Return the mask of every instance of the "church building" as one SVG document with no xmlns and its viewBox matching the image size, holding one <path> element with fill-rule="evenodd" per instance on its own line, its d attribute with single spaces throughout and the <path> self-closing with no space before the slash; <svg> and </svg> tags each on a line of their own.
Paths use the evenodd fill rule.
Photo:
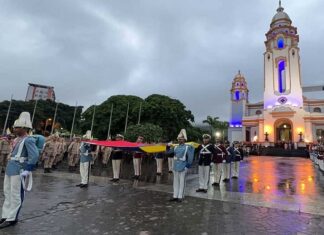
<svg viewBox="0 0 324 235">
<path fill-rule="evenodd" d="M 269 31 L 266 34 L 264 58 L 264 100 L 255 104 L 249 103 L 249 94 L 248 85 L 244 76 L 239 72 L 235 77 L 232 83 L 231 94 L 231 113 L 230 126 L 228 136 L 230 141 L 256 142 L 269 145 L 279 142 L 289 142 L 302 144 L 318 142 L 323 138 L 324 128 L 324 100 L 307 99 L 303 94 L 301 72 L 299 40 L 299 36 L 297 32 L 297 28 L 293 26 L 290 17 L 285 13 L 280 1 L 278 9 L 271 22 Z"/>
</svg>

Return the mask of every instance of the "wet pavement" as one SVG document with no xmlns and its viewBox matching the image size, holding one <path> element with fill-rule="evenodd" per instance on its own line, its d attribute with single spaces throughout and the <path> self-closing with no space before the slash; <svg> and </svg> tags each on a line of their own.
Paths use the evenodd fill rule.
<svg viewBox="0 0 324 235">
<path fill-rule="evenodd" d="M 251 157 L 241 164 L 240 178 L 215 188 L 211 186 L 207 194 L 195 193 L 198 183 L 198 177 L 195 169 L 188 175 L 186 197 L 183 203 L 174 203 L 167 201 L 171 197 L 172 185 L 172 175 L 165 173 L 161 177 L 145 176 L 145 181 L 135 182 L 128 180 L 123 180 L 119 183 L 111 183 L 108 177 L 92 176 L 90 188 L 82 189 L 75 187 L 79 180 L 79 174 L 58 171 L 49 175 L 45 175 L 39 170 L 34 175 L 34 186 L 33 191 L 27 194 L 20 218 L 20 222 L 14 227 L 0 230 L 0 234 L 205 234 L 324 234 L 324 176 L 312 163 L 309 159 L 298 158 L 262 157 Z M 0 186 L 2 191 L 3 176 L 0 176 Z M 2 206 L 3 197 L 1 192 L 0 202 Z"/>
</svg>

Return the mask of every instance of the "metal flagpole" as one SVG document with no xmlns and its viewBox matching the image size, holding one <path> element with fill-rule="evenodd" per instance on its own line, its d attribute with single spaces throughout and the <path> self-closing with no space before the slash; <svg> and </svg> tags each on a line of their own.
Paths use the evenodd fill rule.
<svg viewBox="0 0 324 235">
<path fill-rule="evenodd" d="M 2 135 L 5 135 L 7 124 L 9 116 L 9 115 L 11 108 L 13 97 L 13 95 L 11 95 L 11 98 L 7 113 L 4 126 Z"/>
<path fill-rule="evenodd" d="M 108 128 L 107 139 L 109 139 L 110 135 L 111 124 L 112 118 L 113 108 L 113 104 L 112 104 L 110 113 L 109 124 Z"/>
<path fill-rule="evenodd" d="M 93 116 L 92 117 L 91 130 L 91 135 L 93 135 L 93 128 L 95 115 L 96 107 L 96 105 L 94 105 Z"/>
<path fill-rule="evenodd" d="M 142 106 L 142 102 L 140 104 L 139 111 L 138 122 L 138 126 L 140 123 L 141 116 Z"/>
<path fill-rule="evenodd" d="M 32 118 L 31 122 L 33 127 L 33 122 L 36 110 L 37 106 L 38 100 L 36 100 L 33 112 Z"/>
<path fill-rule="evenodd" d="M 52 126 L 51 130 L 51 134 L 53 134 L 54 129 L 55 125 L 57 112 L 58 106 L 59 103 L 57 102 L 54 115 Z"/>
<path fill-rule="evenodd" d="M 129 109 L 129 103 L 128 101 L 127 111 L 126 115 L 125 124 L 124 134 L 126 134 L 127 128 L 128 117 Z"/>
<path fill-rule="evenodd" d="M 72 124 L 70 135 L 70 141 L 72 138 L 74 127 L 75 119 L 77 108 L 77 101 L 75 107 L 74 112 Z"/>
</svg>

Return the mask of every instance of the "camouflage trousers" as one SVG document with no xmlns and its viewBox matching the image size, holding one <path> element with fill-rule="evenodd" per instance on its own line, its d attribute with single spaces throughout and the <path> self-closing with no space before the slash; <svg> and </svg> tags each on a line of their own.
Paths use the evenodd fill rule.
<svg viewBox="0 0 324 235">
<path fill-rule="evenodd" d="M 52 166 L 55 160 L 55 156 L 51 155 L 44 155 L 44 167 L 45 169 L 50 168 L 52 168 Z"/>
<path fill-rule="evenodd" d="M 78 164 L 79 160 L 80 159 L 79 154 L 69 154 L 68 157 L 68 165 L 71 166 L 76 166 Z"/>
<path fill-rule="evenodd" d="M 0 154 L 0 166 L 1 164 L 2 168 L 5 168 L 7 164 L 8 160 L 8 155 L 10 154 Z"/>
</svg>

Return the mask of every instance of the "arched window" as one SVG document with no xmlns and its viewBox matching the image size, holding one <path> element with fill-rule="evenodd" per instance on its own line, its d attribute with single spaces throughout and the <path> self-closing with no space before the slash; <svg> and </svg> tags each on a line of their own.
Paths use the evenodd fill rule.
<svg viewBox="0 0 324 235">
<path fill-rule="evenodd" d="M 240 100 L 240 91 L 235 91 L 235 100 L 238 100 L 236 101 Z"/>
<path fill-rule="evenodd" d="M 286 70 L 285 66 L 285 62 L 284 60 L 280 60 L 278 64 L 278 85 L 279 91 L 280 93 L 284 93 L 286 90 L 286 74 L 285 70 Z"/>
<path fill-rule="evenodd" d="M 284 40 L 281 36 L 279 39 L 278 37 L 277 44 L 278 49 L 283 49 L 285 45 Z"/>
<path fill-rule="evenodd" d="M 261 115 L 262 113 L 262 111 L 261 110 L 257 110 L 255 114 L 257 115 Z"/>
<path fill-rule="evenodd" d="M 313 110 L 313 112 L 321 113 L 321 108 L 317 107 L 316 106 Z"/>
</svg>

